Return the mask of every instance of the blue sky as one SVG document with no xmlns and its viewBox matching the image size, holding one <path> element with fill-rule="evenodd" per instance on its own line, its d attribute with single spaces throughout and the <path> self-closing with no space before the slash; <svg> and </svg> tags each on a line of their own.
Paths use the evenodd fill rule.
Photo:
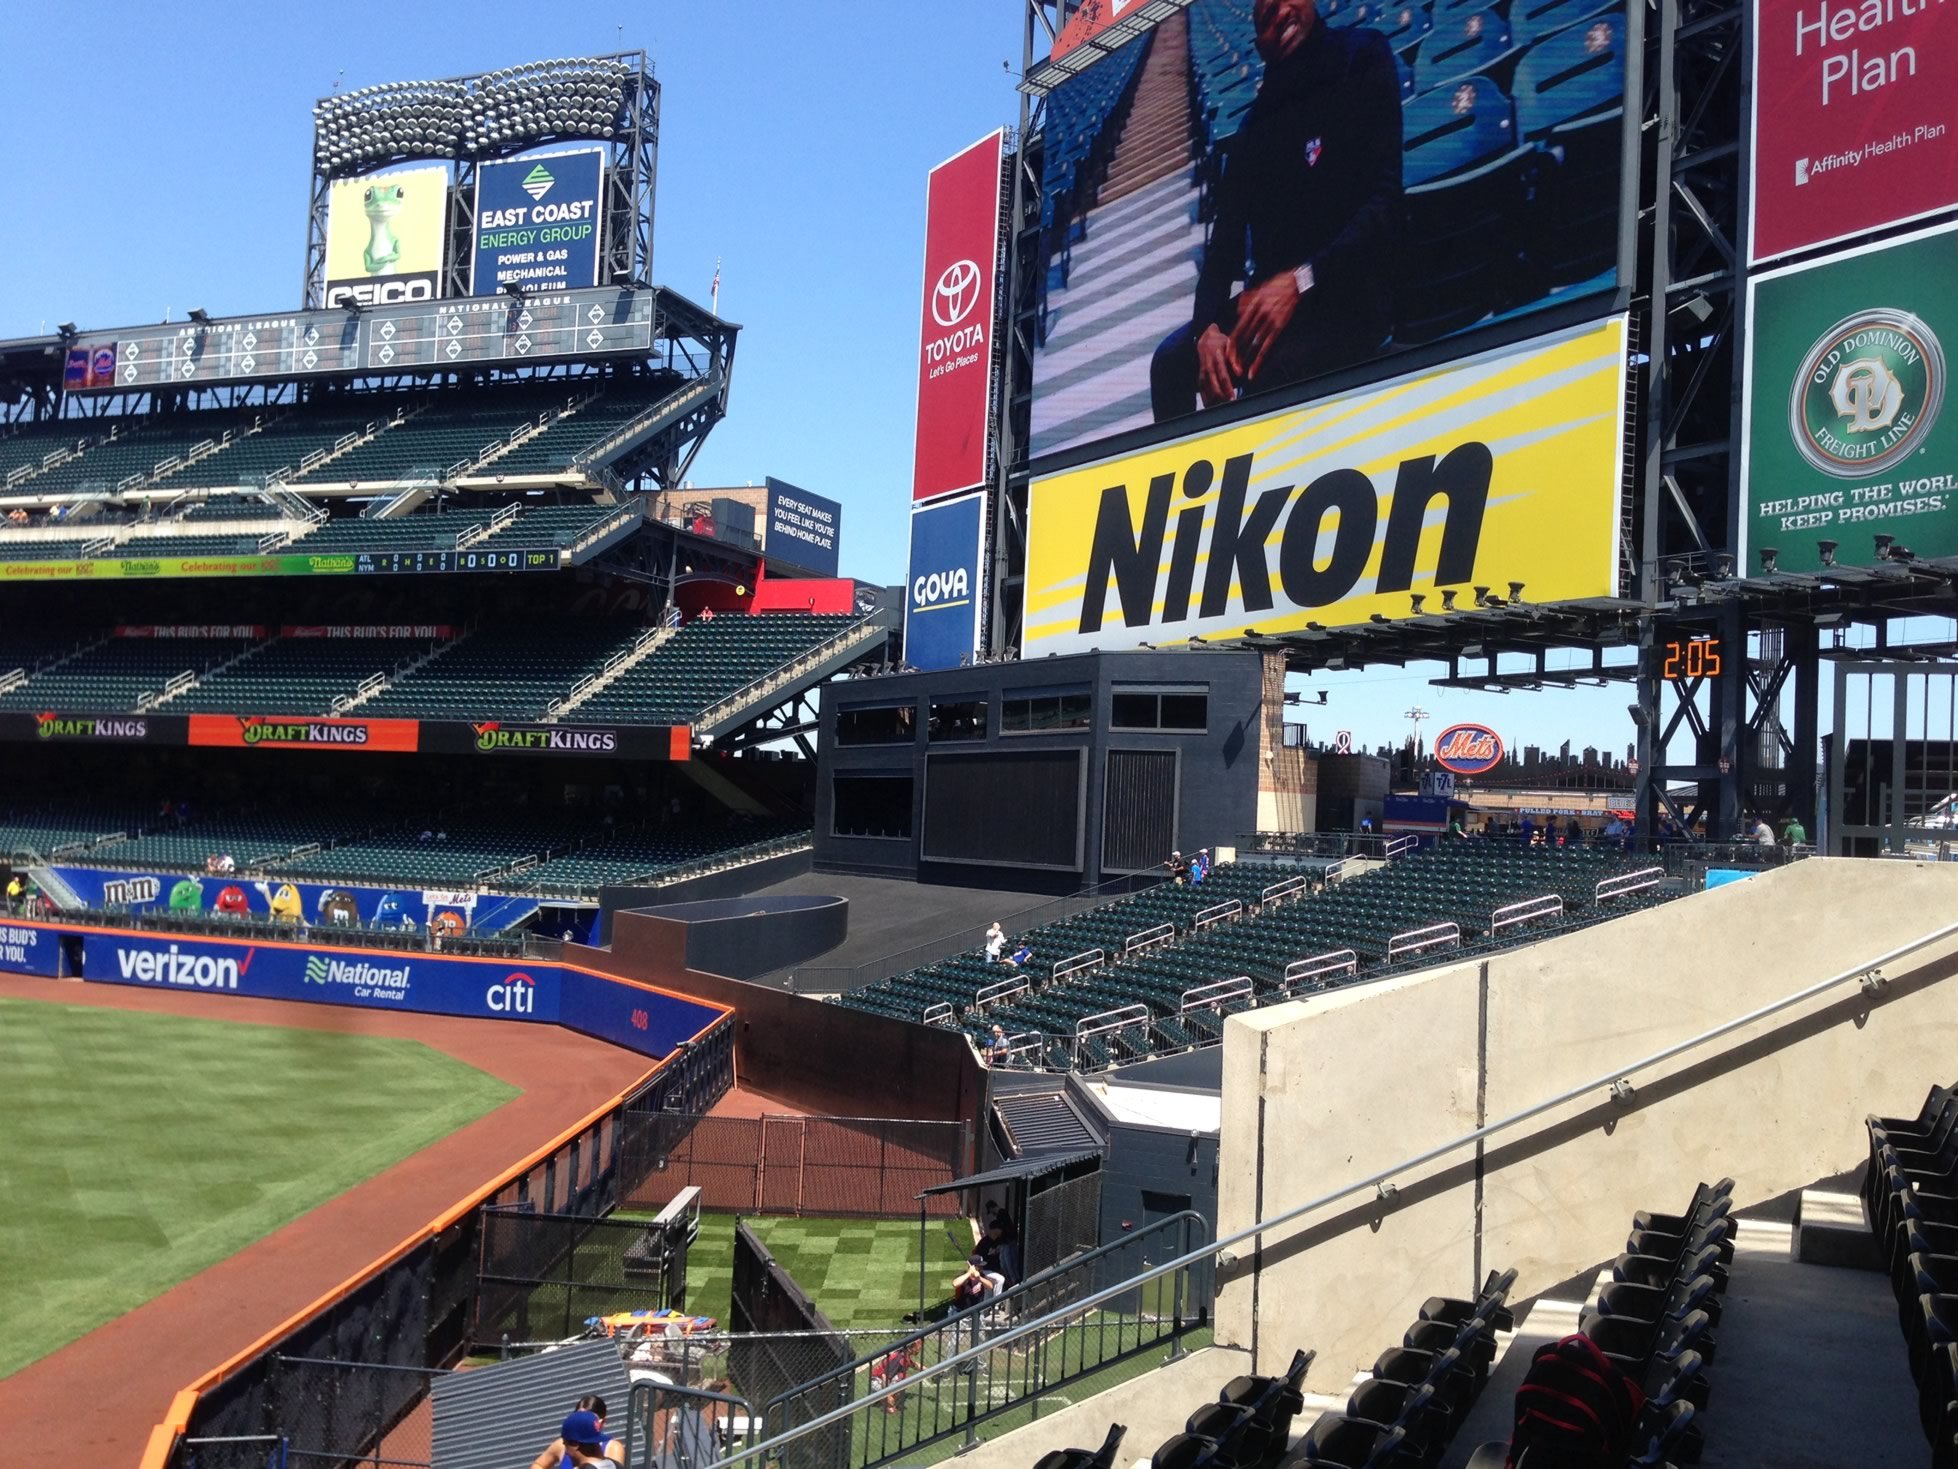
<svg viewBox="0 0 1958 1469">
<path fill-rule="evenodd" d="M 296 307 L 301 291 L 312 100 L 335 88 L 473 72 L 540 58 L 645 47 L 664 87 L 653 278 L 704 302 L 718 257 L 722 260 L 722 313 L 743 325 L 729 419 L 717 428 L 692 471 L 696 484 L 740 484 L 772 474 L 844 502 L 844 571 L 890 583 L 903 576 L 926 171 L 991 128 L 1016 122 L 1021 10 L 1016 0 L 862 0 L 857 3 L 532 4 L 348 0 L 326 5 L 111 2 L 24 10 L 11 19 L 7 85 L 0 89 L 0 134 L 9 139 L 9 211 L 0 225 L 0 337 L 29 334 L 70 319 L 88 329 L 159 320 L 198 305 L 218 315 Z M 1407 708 L 1426 708 L 1429 735 L 1455 720 L 1487 720 L 1513 744 L 1595 743 L 1621 752 L 1631 732 L 1627 688 L 1502 696 L 1429 688 L 1430 671 L 1389 669 L 1323 678 L 1331 703 L 1310 713 L 1315 739 L 1348 727 L 1363 746 L 1401 738 Z"/>
</svg>

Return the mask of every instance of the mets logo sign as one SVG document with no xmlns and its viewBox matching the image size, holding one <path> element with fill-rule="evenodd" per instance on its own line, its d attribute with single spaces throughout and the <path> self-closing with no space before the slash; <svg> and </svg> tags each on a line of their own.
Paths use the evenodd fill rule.
<svg viewBox="0 0 1958 1469">
<path fill-rule="evenodd" d="M 1495 732 L 1480 724 L 1464 723 L 1449 727 L 1438 736 L 1433 747 L 1433 757 L 1438 766 L 1459 775 L 1470 776 L 1484 774 L 1501 763 L 1505 752 L 1503 742 Z"/>
</svg>

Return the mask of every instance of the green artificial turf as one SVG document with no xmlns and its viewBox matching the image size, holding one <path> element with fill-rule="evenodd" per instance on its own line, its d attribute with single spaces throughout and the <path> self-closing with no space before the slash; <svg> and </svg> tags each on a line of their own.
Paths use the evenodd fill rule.
<svg viewBox="0 0 1958 1469">
<path fill-rule="evenodd" d="M 121 1315 L 512 1098 L 517 1089 L 414 1041 L 0 999 L 0 1351 L 1 1378 Z"/>
<path fill-rule="evenodd" d="M 746 1222 L 782 1267 L 791 1274 L 836 1328 L 901 1327 L 905 1315 L 918 1310 L 919 1228 L 917 1219 L 889 1220 L 806 1217 L 749 1217 Z M 688 1250 L 688 1310 L 727 1322 L 731 1289 L 734 1216 L 703 1215 L 699 1240 Z M 948 1236 L 945 1221 L 934 1219 L 925 1228 L 927 1302 L 943 1300 L 971 1248 L 969 1230 L 964 1248 L 956 1248 Z M 954 1228 L 966 1228 L 964 1221 L 952 1221 Z"/>
</svg>

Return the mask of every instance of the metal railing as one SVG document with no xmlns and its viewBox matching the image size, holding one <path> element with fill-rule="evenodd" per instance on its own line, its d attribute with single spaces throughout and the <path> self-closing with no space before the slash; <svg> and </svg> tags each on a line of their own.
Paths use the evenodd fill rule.
<svg viewBox="0 0 1958 1469">
<path fill-rule="evenodd" d="M 1207 1219 L 1185 1210 L 1095 1249 L 1073 1255 L 989 1301 L 951 1314 L 773 1398 L 759 1412 L 763 1433 L 813 1436 L 797 1451 L 769 1461 L 789 1469 L 866 1469 L 956 1438 L 968 1447 L 978 1442 L 983 1424 L 1016 1411 L 1039 1413 L 1041 1398 L 1165 1346 L 1180 1356 L 1183 1338 L 1208 1327 L 1213 1290 L 1207 1263 L 1165 1273 L 1160 1286 L 1105 1292 L 1109 1307 L 1031 1334 L 1028 1325 L 1071 1313 L 1074 1303 L 1171 1255 L 1197 1254 L 1211 1230 Z M 894 1405 L 843 1431 L 826 1433 L 873 1396 Z M 963 1358 L 971 1369 L 942 1377 L 940 1366 Z"/>
<path fill-rule="evenodd" d="M 890 631 L 880 620 L 882 614 L 874 614 L 852 624 L 732 693 L 705 707 L 693 720 L 694 729 L 710 730 L 754 702 L 812 672 L 824 662 L 873 639 L 865 634 L 880 635 Z"/>
<path fill-rule="evenodd" d="M 1415 836 L 1409 835 L 1387 841 L 1381 853 L 1384 859 L 1390 861 L 1412 852 L 1419 847 L 1419 839 Z"/>
<path fill-rule="evenodd" d="M 1443 922 L 1407 931 L 1390 937 L 1387 948 L 1387 959 L 1391 962 L 1405 955 L 1417 953 L 1440 946 L 1460 946 L 1460 927 L 1452 922 Z"/>
<path fill-rule="evenodd" d="M 1255 1002 L 1255 984 L 1247 974 L 1194 987 L 1182 994 L 1178 1014 L 1185 1014 L 1200 1010 L 1217 1010 L 1224 1005 L 1240 1001 Z"/>
<path fill-rule="evenodd" d="M 1653 866 L 1639 869 L 1601 880 L 1594 885 L 1593 900 L 1599 902 L 1632 892 L 1657 887 L 1663 883 L 1667 875 L 1664 866 Z"/>
<path fill-rule="evenodd" d="M 1125 958 L 1133 954 L 1174 942 L 1177 934 L 1174 924 L 1165 922 L 1131 935 L 1124 941 L 1123 954 Z"/>
<path fill-rule="evenodd" d="M 1026 992 L 1030 987 L 1028 979 L 1023 975 L 997 981 L 981 987 L 974 995 L 972 1003 L 974 1009 L 981 1009 L 988 1005 L 1011 996 Z"/>
<path fill-rule="evenodd" d="M 1098 967 L 1106 962 L 1106 953 L 1102 948 L 1096 947 L 1076 954 L 1056 963 L 1050 971 L 1050 981 L 1058 982 L 1075 974 Z"/>
<path fill-rule="evenodd" d="M 802 1440 L 876 1408 L 894 1396 L 921 1390 L 931 1381 L 978 1366 L 992 1352 L 1015 1348 L 1080 1324 L 1082 1319 L 1179 1272 L 1238 1262 L 1237 1250 L 1342 1201 L 1368 1195 L 1389 1206 L 1395 1195 L 1389 1186 L 1401 1177 L 1511 1131 L 1553 1110 L 1589 1097 L 1623 1106 L 1636 1096 L 1631 1084 L 1636 1075 L 1855 981 L 1874 999 L 1888 983 L 1882 973 L 1883 966 L 1958 936 L 1958 923 L 1952 923 L 1668 1046 L 1614 1068 L 1521 1109 L 1195 1248 L 1030 1320 L 1021 1321 L 917 1371 L 770 1436 L 701 1469 L 760 1469 L 760 1465 L 800 1463 L 785 1453 Z"/>
<path fill-rule="evenodd" d="M 1561 917 L 1565 911 L 1565 903 L 1561 894 L 1554 893 L 1497 907 L 1491 914 L 1488 933 L 1493 937 L 1504 929 L 1547 916 Z"/>
<path fill-rule="evenodd" d="M 1204 909 L 1197 913 L 1192 921 L 1191 928 L 1193 932 L 1211 926 L 1228 918 L 1237 917 L 1244 912 L 1244 904 L 1239 899 L 1229 899 Z"/>
<path fill-rule="evenodd" d="M 921 1015 L 921 1023 L 928 1026 L 949 1026 L 956 1022 L 956 1011 L 949 1002 L 939 1002 L 926 1007 Z"/>
<path fill-rule="evenodd" d="M 1315 989 L 1324 987 L 1324 980 L 1334 976 L 1350 976 L 1357 973 L 1359 964 L 1357 953 L 1352 949 L 1346 948 L 1301 959 L 1288 964 L 1283 972 L 1284 988 L 1289 994 L 1310 981 Z"/>
<path fill-rule="evenodd" d="M 1308 886 L 1306 877 L 1302 874 L 1269 885 L 1263 889 L 1260 895 L 1260 903 L 1266 903 L 1277 901 L 1304 891 Z"/>
</svg>

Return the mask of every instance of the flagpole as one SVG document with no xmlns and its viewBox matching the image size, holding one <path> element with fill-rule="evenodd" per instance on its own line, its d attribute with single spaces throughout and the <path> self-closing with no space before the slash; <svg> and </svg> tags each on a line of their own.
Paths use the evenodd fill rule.
<svg viewBox="0 0 1958 1469">
<path fill-rule="evenodd" d="M 717 256 L 715 271 L 710 292 L 710 311 L 718 318 L 718 296 L 720 287 L 721 261 Z"/>
</svg>

